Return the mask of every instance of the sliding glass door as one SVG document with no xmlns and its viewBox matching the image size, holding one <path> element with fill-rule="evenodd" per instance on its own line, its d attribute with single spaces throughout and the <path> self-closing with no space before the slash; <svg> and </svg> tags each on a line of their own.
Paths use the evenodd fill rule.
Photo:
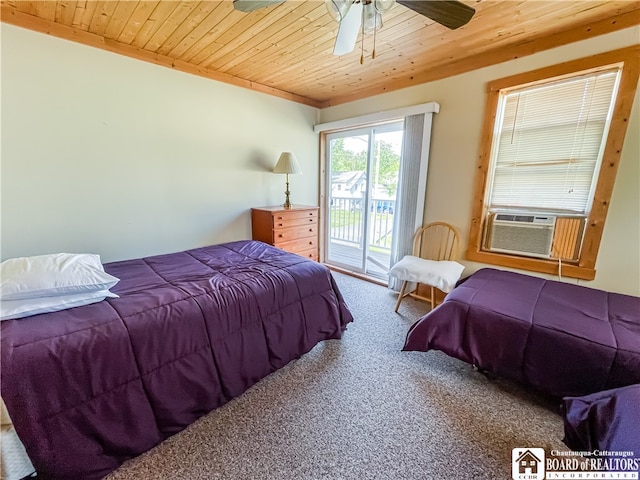
<svg viewBox="0 0 640 480">
<path fill-rule="evenodd" d="M 403 132 L 403 121 L 388 124 L 328 134 L 326 138 L 327 164 L 326 188 L 328 203 L 325 217 L 327 224 L 325 230 L 326 262 L 341 267 L 360 273 L 386 278 L 389 269 L 394 233 L 394 220 L 397 209 L 396 199 Z"/>
</svg>

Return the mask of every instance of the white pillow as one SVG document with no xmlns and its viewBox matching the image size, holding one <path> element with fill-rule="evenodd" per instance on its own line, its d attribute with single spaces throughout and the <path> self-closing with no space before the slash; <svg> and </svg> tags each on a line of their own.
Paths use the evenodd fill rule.
<svg viewBox="0 0 640 480">
<path fill-rule="evenodd" d="M 53 312 L 86 305 L 103 301 L 106 297 L 117 298 L 119 296 L 106 289 L 94 292 L 86 292 L 73 294 L 44 297 L 28 299 L 10 300 L 4 300 L 0 301 L 0 321 L 4 320 L 15 319 L 31 316 L 42 313 Z"/>
<path fill-rule="evenodd" d="M 399 262 L 394 265 L 389 272 L 389 275 L 403 281 L 416 282 L 436 287 L 446 293 L 450 292 L 454 288 L 465 267 L 456 261 L 436 261 L 424 259 L 411 255 L 407 255 Z"/>
<path fill-rule="evenodd" d="M 120 280 L 106 273 L 101 263 L 99 254 L 75 254 L 61 253 L 55 254 L 8 259 L 0 264 L 0 300 L 15 300 L 94 292 L 111 288 Z"/>
</svg>

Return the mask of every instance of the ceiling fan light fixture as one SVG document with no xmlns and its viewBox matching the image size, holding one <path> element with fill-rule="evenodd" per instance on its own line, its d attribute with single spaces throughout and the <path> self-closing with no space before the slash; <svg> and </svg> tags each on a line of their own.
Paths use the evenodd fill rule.
<svg viewBox="0 0 640 480">
<path fill-rule="evenodd" d="M 371 33 L 378 30 L 382 27 L 382 17 L 375 7 L 374 3 L 364 4 L 363 17 L 363 33 Z"/>
<path fill-rule="evenodd" d="M 325 0 L 325 4 L 327 9 L 333 20 L 339 23 L 344 19 L 353 3 L 353 0 Z"/>
<path fill-rule="evenodd" d="M 383 13 L 391 9 L 395 4 L 395 0 L 374 0 L 373 3 L 376 11 L 380 13 Z"/>
</svg>

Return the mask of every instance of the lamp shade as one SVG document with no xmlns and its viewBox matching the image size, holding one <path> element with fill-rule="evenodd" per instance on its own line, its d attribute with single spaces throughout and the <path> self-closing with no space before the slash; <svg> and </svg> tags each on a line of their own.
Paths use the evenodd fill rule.
<svg viewBox="0 0 640 480">
<path fill-rule="evenodd" d="M 289 174 L 301 174 L 302 171 L 294 154 L 290 152 L 283 152 L 280 156 L 278 161 L 272 173 Z"/>
</svg>

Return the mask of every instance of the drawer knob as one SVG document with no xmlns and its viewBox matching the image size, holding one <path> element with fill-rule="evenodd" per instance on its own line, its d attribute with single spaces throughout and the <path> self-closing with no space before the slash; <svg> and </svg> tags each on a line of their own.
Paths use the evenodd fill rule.
<svg viewBox="0 0 640 480">
<path fill-rule="evenodd" d="M 281 227 L 284 225 L 281 223 L 279 223 L 278 226 Z"/>
<path fill-rule="evenodd" d="M 277 235 L 281 238 L 283 237 L 283 234 L 281 234 Z"/>
</svg>

